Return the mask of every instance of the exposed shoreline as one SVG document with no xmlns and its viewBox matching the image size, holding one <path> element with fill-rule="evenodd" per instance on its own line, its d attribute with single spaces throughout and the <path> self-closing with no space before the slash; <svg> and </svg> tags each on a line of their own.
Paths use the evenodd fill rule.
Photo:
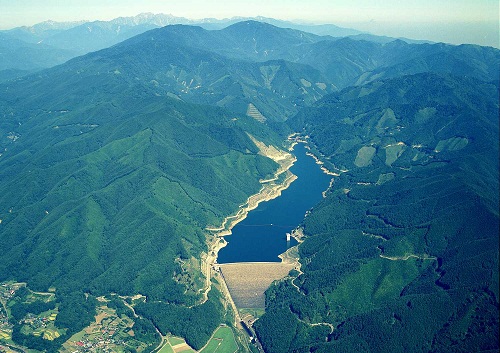
<svg viewBox="0 0 500 353">
<path fill-rule="evenodd" d="M 206 260 L 208 264 L 214 264 L 217 260 L 218 252 L 227 245 L 227 241 L 223 238 L 232 234 L 232 228 L 245 219 L 249 212 L 257 208 L 260 203 L 271 200 L 280 196 L 283 190 L 286 190 L 297 177 L 289 171 L 297 159 L 291 153 L 276 149 L 272 146 L 267 146 L 253 137 L 249 135 L 252 140 L 260 150 L 260 154 L 272 159 L 280 165 L 280 166 L 272 178 L 260 181 L 263 185 L 259 192 L 249 197 L 245 203 L 239 206 L 240 208 L 236 214 L 226 217 L 223 221 L 220 227 L 208 227 L 205 229 L 213 234 L 213 238 L 209 245 L 209 253 Z M 341 175 L 327 169 L 319 158 L 311 152 L 308 143 L 308 136 L 302 138 L 297 134 L 293 134 L 288 137 L 290 144 L 289 151 L 293 151 L 294 146 L 300 143 L 304 143 L 309 151 L 305 154 L 312 157 L 319 166 L 323 173 L 332 176 L 332 179 L 327 189 L 321 195 L 326 198 L 326 192 L 333 186 L 333 177 L 337 177 Z M 299 260 L 297 251 L 292 250 L 297 247 L 303 240 L 304 235 L 301 228 L 296 228 L 291 232 L 291 236 L 299 243 L 278 256 L 283 262 L 290 263 L 295 263 L 299 266 Z M 282 173 L 286 173 L 285 179 L 280 183 L 276 183 Z"/>
<path fill-rule="evenodd" d="M 296 161 L 296 157 L 289 152 L 279 150 L 272 146 L 268 146 L 249 135 L 252 140 L 260 150 L 259 154 L 270 158 L 280 165 L 271 178 L 260 180 L 262 186 L 259 192 L 248 197 L 245 203 L 241 204 L 237 213 L 226 217 L 219 227 L 206 227 L 207 237 L 208 253 L 203 255 L 201 263 L 203 273 L 206 279 L 205 293 L 204 294 L 206 299 L 211 286 L 211 277 L 217 273 L 217 264 L 218 252 L 228 244 L 224 237 L 232 235 L 232 228 L 245 219 L 249 212 L 257 208 L 261 202 L 269 201 L 281 196 L 282 191 L 286 190 L 297 177 L 290 170 Z M 298 227 L 291 232 L 291 236 L 299 243 L 278 256 L 283 264 L 293 265 L 295 270 L 301 273 L 301 265 L 298 250 L 298 246 L 304 241 L 304 236 L 302 228 Z M 332 176 L 339 176 L 339 174 L 329 171 L 317 157 L 310 150 L 306 154 L 313 158 L 319 166 L 323 173 Z M 290 134 L 288 140 L 290 143 L 289 151 L 293 151 L 293 147 L 299 143 L 305 143 L 307 148 L 307 137 L 305 140 Z M 323 198 L 333 183 L 333 177 L 329 186 L 323 193 Z"/>
<path fill-rule="evenodd" d="M 296 161 L 296 157 L 290 153 L 276 148 L 272 146 L 267 146 L 250 135 L 249 136 L 259 149 L 259 154 L 270 158 L 280 165 L 279 166 L 272 178 L 260 180 L 262 187 L 256 194 L 249 196 L 245 203 L 239 206 L 239 210 L 236 214 L 225 217 L 220 227 L 206 227 L 205 229 L 209 234 L 207 237 L 208 253 L 202 254 L 201 265 L 201 270 L 205 277 L 206 281 L 205 288 L 201 289 L 204 293 L 204 300 L 208 299 L 206 298 L 211 287 L 211 280 L 213 273 L 214 267 L 217 262 L 218 252 L 228 244 L 224 237 L 232 234 L 232 228 L 247 217 L 248 213 L 257 208 L 260 203 L 271 200 L 280 196 L 283 190 L 287 189 L 297 177 L 289 171 Z M 285 176 L 281 182 L 278 182 L 283 173 Z"/>
<path fill-rule="evenodd" d="M 264 185 L 258 193 L 250 196 L 245 203 L 239 206 L 240 210 L 234 215 L 229 216 L 225 218 L 222 224 L 219 228 L 206 228 L 207 231 L 215 232 L 214 235 L 218 237 L 224 237 L 232 234 L 232 228 L 237 224 L 246 218 L 249 212 L 257 208 L 261 202 L 269 201 L 280 196 L 283 190 L 287 189 L 297 177 L 286 169 L 287 176 L 283 183 L 279 184 L 274 184 L 274 182 L 277 178 L 270 180 L 272 185 Z"/>
<path fill-rule="evenodd" d="M 292 182 L 296 180 L 297 176 L 290 172 L 290 169 L 296 161 L 296 157 L 290 153 L 275 148 L 271 146 L 267 146 L 250 136 L 259 149 L 261 154 L 273 160 L 280 165 L 271 179 L 260 180 L 262 187 L 257 193 L 248 197 L 245 203 L 241 204 L 237 213 L 226 217 L 223 221 L 220 227 L 214 228 L 210 227 L 204 228 L 208 231 L 216 238 L 223 239 L 224 237 L 232 234 L 232 228 L 247 217 L 248 213 L 258 207 L 261 202 L 269 201 L 280 196 L 282 192 L 288 188 Z M 224 247 L 226 242 L 216 241 L 211 247 L 210 251 L 216 254 L 220 249 Z M 283 182 L 277 182 L 282 174 L 286 174 Z"/>
</svg>

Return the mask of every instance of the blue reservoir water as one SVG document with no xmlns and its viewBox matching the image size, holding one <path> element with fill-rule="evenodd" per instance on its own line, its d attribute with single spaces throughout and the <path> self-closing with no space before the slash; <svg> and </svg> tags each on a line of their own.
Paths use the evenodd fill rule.
<svg viewBox="0 0 500 353">
<path fill-rule="evenodd" d="M 290 242 L 286 242 L 286 233 L 298 226 L 303 219 L 306 211 L 310 209 L 322 199 L 322 192 L 326 190 L 332 177 L 324 174 L 312 157 L 306 155 L 306 149 L 302 143 L 295 146 L 293 154 L 298 158 L 290 171 L 298 177 L 278 198 L 269 201 L 260 203 L 258 207 L 250 212 L 246 218 L 232 229 L 232 235 L 225 237 L 228 245 L 219 251 L 217 262 L 222 263 L 247 262 L 277 262 L 281 261 L 277 256 L 296 244 L 296 241 L 292 238 Z"/>
</svg>

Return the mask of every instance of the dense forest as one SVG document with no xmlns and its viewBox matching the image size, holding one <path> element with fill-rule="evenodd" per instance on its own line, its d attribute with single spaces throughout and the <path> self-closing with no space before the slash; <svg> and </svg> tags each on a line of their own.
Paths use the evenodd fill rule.
<svg viewBox="0 0 500 353">
<path fill-rule="evenodd" d="M 270 288 L 266 294 L 266 313 L 256 324 L 258 336 L 267 352 L 354 352 L 450 352 L 495 351 L 499 346 L 498 239 L 498 86 L 457 77 L 422 74 L 346 90 L 323 99 L 313 108 L 304 111 L 289 122 L 292 127 L 310 136 L 310 142 L 331 169 L 341 173 L 326 197 L 302 223 L 307 239 L 299 247 L 303 274 Z"/>
<path fill-rule="evenodd" d="M 222 305 L 220 299 L 221 294 L 214 290 L 210 294 L 206 302 L 192 308 L 181 307 L 167 303 L 141 303 L 136 308 L 137 313 L 146 318 L 150 319 L 163 335 L 170 333 L 185 338 L 186 342 L 193 348 L 198 350 L 202 348 L 220 323 L 224 321 L 224 317 Z"/>
<path fill-rule="evenodd" d="M 109 101 L 73 108 L 58 96 L 53 96 L 54 111 L 31 111 L 22 104 L 11 103 L 9 109 L 15 112 L 15 120 L 3 120 L 2 128 L 9 131 L 17 124 L 16 132 L 22 137 L 14 143 L 6 138 L 1 164 L 2 231 L 0 273 L 1 280 L 27 281 L 32 289 L 42 291 L 55 287 L 60 301 L 57 327 L 70 329 L 69 333 L 79 331 L 94 319 L 90 308 L 85 308 L 88 302 L 76 299 L 86 293 L 94 297 L 114 292 L 123 295 L 145 294 L 150 301 L 164 300 L 175 305 L 194 305 L 201 299 L 199 292 L 205 282 L 201 275 L 200 254 L 208 250 L 205 226 L 219 224 L 253 193 L 260 189 L 259 179 L 269 178 L 276 169 L 276 163 L 258 154 L 258 149 L 247 134 L 270 143 L 278 139 L 268 128 L 248 117 L 233 115 L 221 109 L 191 105 L 166 98 L 145 98 L 131 90 L 118 97 L 109 96 Z M 54 347 L 65 341 L 63 337 L 50 342 L 37 337 L 23 335 L 14 329 L 13 339 L 30 347 Z M 41 99 L 49 100 L 49 90 L 40 90 Z"/>
<path fill-rule="evenodd" d="M 325 197 L 301 223 L 306 238 L 298 248 L 301 268 L 267 290 L 265 314 L 253 324 L 265 352 L 445 352 L 496 351 L 499 345 L 498 208 L 498 104 L 500 50 L 472 45 L 416 44 L 398 40 L 377 41 L 322 36 L 246 20 L 215 32 L 192 26 L 169 26 L 149 31 L 108 48 L 77 57 L 61 65 L 27 75 L 16 72 L 0 72 L 0 281 L 26 282 L 30 290 L 54 293 L 54 301 L 34 302 L 24 299 L 27 290 L 19 289 L 18 298 L 4 314 L 12 316 L 12 340 L 25 347 L 50 352 L 94 320 L 101 298 L 120 316 L 134 317 L 134 333 L 151 348 L 167 333 L 182 336 L 194 349 L 202 348 L 218 325 L 229 321 L 221 293 L 213 287 L 204 298 L 206 279 L 200 270 L 210 242 L 217 241 L 205 228 L 218 226 L 231 215 L 275 173 L 279 164 L 261 153 L 253 140 L 284 150 L 287 135 L 297 132 L 320 161 L 337 176 Z M 19 323 L 25 316 L 57 308 L 55 324 L 64 334 L 52 341 L 23 332 Z"/>
</svg>

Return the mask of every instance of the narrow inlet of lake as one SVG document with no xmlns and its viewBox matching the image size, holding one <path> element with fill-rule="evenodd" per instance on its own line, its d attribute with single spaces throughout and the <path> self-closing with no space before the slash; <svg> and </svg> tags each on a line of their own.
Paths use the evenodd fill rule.
<svg viewBox="0 0 500 353">
<path fill-rule="evenodd" d="M 306 212 L 322 199 L 322 194 L 328 187 L 331 177 L 323 172 L 320 167 L 311 156 L 306 155 L 307 150 L 303 144 L 297 144 L 293 152 L 297 160 L 290 170 L 298 177 L 278 198 L 262 203 L 254 210 L 250 211 L 247 217 L 232 229 L 232 234 L 226 237 L 227 245 L 218 252 L 218 263 L 257 262 L 280 262 L 278 255 L 284 252 L 290 247 L 298 244 L 294 238 L 288 241 L 285 233 L 289 233 L 300 224 L 304 217 Z"/>
</svg>

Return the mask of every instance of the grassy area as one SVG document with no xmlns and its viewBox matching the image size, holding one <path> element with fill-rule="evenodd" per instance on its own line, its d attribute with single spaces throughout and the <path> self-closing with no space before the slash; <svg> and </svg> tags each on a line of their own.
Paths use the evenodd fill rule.
<svg viewBox="0 0 500 353">
<path fill-rule="evenodd" d="M 172 346 L 174 346 L 180 344 L 185 343 L 184 339 L 178 337 L 170 336 L 169 335 L 168 340 Z"/>
<path fill-rule="evenodd" d="M 233 353 L 238 350 L 238 346 L 235 339 L 234 334 L 231 328 L 226 326 L 220 326 L 216 331 L 207 345 L 200 353 Z"/>
<path fill-rule="evenodd" d="M 205 353 L 212 353 L 216 351 L 221 344 L 222 343 L 220 340 L 216 339 L 211 339 L 207 344 L 205 348 L 200 352 Z"/>
<path fill-rule="evenodd" d="M 82 331 L 79 332 L 73 335 L 69 340 L 74 342 L 81 341 L 84 337 L 86 334 L 86 332 L 82 330 Z"/>
<path fill-rule="evenodd" d="M 239 309 L 240 317 L 242 317 L 242 318 L 247 315 L 250 315 L 254 317 L 254 318 L 258 318 L 261 316 L 265 313 L 265 311 L 264 309 L 254 308 L 241 308 L 243 309 Z"/>
<path fill-rule="evenodd" d="M 172 348 L 175 346 L 180 345 L 185 345 L 180 352 L 178 349 L 177 352 L 188 353 L 196 353 L 196 351 L 195 351 L 188 346 L 183 338 L 174 336 L 168 336 L 167 339 L 167 344 L 161 349 L 159 353 L 167 353 L 174 352 L 176 351 Z"/>
<path fill-rule="evenodd" d="M 167 340 L 167 343 L 157 352 L 160 353 L 174 353 L 174 351 L 171 346 L 168 342 Z"/>
</svg>

